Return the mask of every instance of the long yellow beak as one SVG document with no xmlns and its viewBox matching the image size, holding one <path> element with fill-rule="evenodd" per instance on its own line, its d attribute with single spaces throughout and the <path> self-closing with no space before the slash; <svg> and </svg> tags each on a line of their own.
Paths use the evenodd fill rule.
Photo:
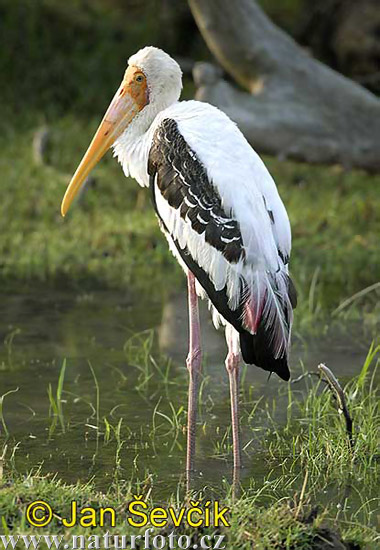
<svg viewBox="0 0 380 550">
<path fill-rule="evenodd" d="M 122 82 L 104 116 L 86 152 L 68 186 L 61 204 L 61 215 L 65 216 L 74 198 L 87 177 L 91 171 L 129 124 L 141 108 L 132 96 L 128 92 L 128 86 Z"/>
</svg>

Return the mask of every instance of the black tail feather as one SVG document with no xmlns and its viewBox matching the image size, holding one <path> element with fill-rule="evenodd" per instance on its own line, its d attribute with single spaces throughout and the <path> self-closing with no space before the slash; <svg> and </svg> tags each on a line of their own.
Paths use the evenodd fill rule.
<svg viewBox="0 0 380 550">
<path fill-rule="evenodd" d="M 240 344 L 243 360 L 248 364 L 253 364 L 267 371 L 274 372 L 281 378 L 287 382 L 290 376 L 286 354 L 285 356 L 275 359 L 270 341 L 270 336 L 261 325 L 258 329 L 257 333 L 253 335 L 245 331 L 240 333 Z"/>
<path fill-rule="evenodd" d="M 281 378 L 287 382 L 290 378 L 290 374 L 288 366 L 288 359 L 286 351 L 280 358 L 275 358 L 271 338 L 271 330 L 267 328 L 261 319 L 256 334 L 252 335 L 247 330 L 240 331 L 240 344 L 243 360 L 248 364 L 253 364 L 267 371 L 274 372 Z M 294 309 L 297 304 L 297 293 L 294 285 L 290 277 L 288 277 L 288 295 L 291 307 Z M 290 322 L 290 313 L 285 306 L 284 314 L 289 324 Z"/>
</svg>

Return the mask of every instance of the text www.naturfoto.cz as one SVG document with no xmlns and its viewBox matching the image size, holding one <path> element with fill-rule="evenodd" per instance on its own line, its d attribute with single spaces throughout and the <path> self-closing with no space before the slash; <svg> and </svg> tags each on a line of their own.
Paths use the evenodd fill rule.
<svg viewBox="0 0 380 550">
<path fill-rule="evenodd" d="M 160 550 L 164 548 L 185 550 L 190 549 L 205 549 L 222 550 L 226 548 L 224 544 L 225 535 L 203 535 L 193 542 L 192 537 L 185 535 L 178 535 L 173 532 L 167 535 L 152 535 L 152 529 L 148 529 L 141 535 L 111 535 L 107 532 L 103 535 L 72 535 L 69 540 L 64 541 L 64 535 L 0 535 L 0 550 L 4 549 L 9 550 L 32 550 L 39 549 L 43 550 L 44 548 L 62 550 L 109 549 L 111 548 L 120 549 L 144 550 L 149 549 Z"/>
</svg>

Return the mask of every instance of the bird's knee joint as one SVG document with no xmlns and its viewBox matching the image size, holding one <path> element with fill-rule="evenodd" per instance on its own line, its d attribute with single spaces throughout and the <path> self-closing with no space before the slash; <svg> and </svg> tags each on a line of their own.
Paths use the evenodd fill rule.
<svg viewBox="0 0 380 550">
<path fill-rule="evenodd" d="M 186 364 L 188 371 L 192 370 L 197 369 L 195 370 L 200 370 L 201 364 L 201 359 L 202 355 L 200 349 L 193 349 L 189 354 L 186 360 Z"/>
<path fill-rule="evenodd" d="M 226 369 L 228 373 L 240 372 L 239 371 L 239 354 L 228 354 L 225 363 Z"/>
</svg>

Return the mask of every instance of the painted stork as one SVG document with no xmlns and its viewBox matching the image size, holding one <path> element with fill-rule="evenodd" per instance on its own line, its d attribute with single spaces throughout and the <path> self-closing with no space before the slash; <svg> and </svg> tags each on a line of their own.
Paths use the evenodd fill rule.
<svg viewBox="0 0 380 550">
<path fill-rule="evenodd" d="M 182 73 L 176 61 L 163 51 L 154 47 L 145 47 L 130 57 L 124 77 L 90 145 L 72 179 L 63 198 L 61 212 L 64 217 L 74 197 L 90 172 L 111 146 L 126 175 L 135 178 L 140 185 L 149 188 L 152 201 L 160 226 L 172 251 L 187 275 L 189 312 L 189 351 L 186 363 L 189 374 L 187 453 L 186 468 L 189 473 L 194 465 L 196 414 L 201 361 L 201 340 L 197 296 L 208 299 L 215 327 L 224 326 L 228 350 L 225 363 L 230 385 L 234 467 L 238 469 L 241 465 L 238 417 L 238 392 L 240 355 L 246 363 L 275 373 L 285 380 L 289 380 L 288 357 L 293 309 L 296 304 L 296 291 L 288 273 L 291 238 L 289 219 L 274 182 L 264 164 L 229 117 L 212 105 L 195 101 L 179 101 L 182 85 Z"/>
</svg>

